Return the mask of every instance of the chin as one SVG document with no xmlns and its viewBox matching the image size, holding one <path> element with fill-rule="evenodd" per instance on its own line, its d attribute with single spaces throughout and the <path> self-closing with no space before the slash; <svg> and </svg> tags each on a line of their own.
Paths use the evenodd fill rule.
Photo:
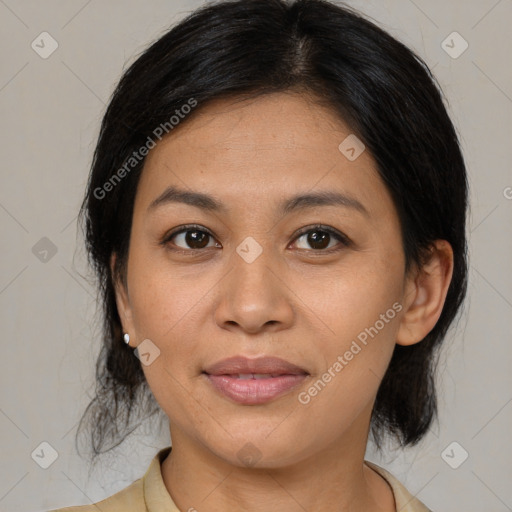
<svg viewBox="0 0 512 512">
<path fill-rule="evenodd" d="M 262 433 L 261 429 L 251 433 L 250 428 L 241 428 L 238 433 L 231 431 L 232 437 L 222 430 L 224 436 L 216 442 L 211 436 L 204 443 L 215 455 L 229 464 L 242 468 L 250 468 L 259 469 L 284 467 L 298 462 L 310 453 L 314 451 L 313 447 L 301 446 L 299 436 L 295 433 L 288 431 L 275 432 L 270 434 Z M 268 432 L 273 431 L 269 428 Z"/>
</svg>

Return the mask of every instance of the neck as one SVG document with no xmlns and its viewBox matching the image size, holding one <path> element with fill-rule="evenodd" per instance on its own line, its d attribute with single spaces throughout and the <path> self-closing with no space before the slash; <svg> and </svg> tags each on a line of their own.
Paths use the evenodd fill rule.
<svg viewBox="0 0 512 512">
<path fill-rule="evenodd" d="M 279 467 L 239 467 L 220 457 L 175 426 L 171 427 L 172 451 L 162 463 L 162 475 L 166 488 L 180 510 L 222 512 L 226 510 L 242 510 L 249 512 L 267 510 L 279 510 L 283 512 L 318 512 L 328 510 L 335 512 L 355 511 L 395 512 L 395 505 L 392 492 L 386 481 L 363 462 L 368 431 L 360 428 L 356 421 L 346 435 L 308 457 L 290 465 Z"/>
</svg>

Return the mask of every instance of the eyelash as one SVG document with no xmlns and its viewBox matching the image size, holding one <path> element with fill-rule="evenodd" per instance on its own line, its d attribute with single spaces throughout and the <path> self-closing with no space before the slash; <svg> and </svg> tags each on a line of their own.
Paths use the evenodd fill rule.
<svg viewBox="0 0 512 512">
<path fill-rule="evenodd" d="M 327 249 L 298 249 L 301 251 L 309 251 L 318 253 L 329 254 L 340 251 L 341 250 L 352 245 L 352 241 L 345 235 L 332 228 L 319 224 L 300 229 L 293 241 L 298 240 L 301 236 L 310 232 L 319 231 L 323 233 L 327 233 L 340 242 L 342 247 Z M 164 246 L 168 247 L 171 240 L 173 238 L 177 235 L 191 231 L 198 231 L 206 234 L 215 239 L 215 236 L 207 229 L 202 226 L 196 224 L 192 224 L 179 227 L 170 233 L 166 234 L 160 243 Z M 201 251 L 201 249 L 195 249 L 171 248 L 172 251 L 184 254 L 197 253 Z M 211 250 L 211 247 L 206 248 Z"/>
</svg>

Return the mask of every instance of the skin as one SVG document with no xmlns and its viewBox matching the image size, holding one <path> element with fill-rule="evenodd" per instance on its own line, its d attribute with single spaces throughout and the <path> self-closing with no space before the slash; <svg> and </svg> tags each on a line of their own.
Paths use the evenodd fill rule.
<svg viewBox="0 0 512 512">
<path fill-rule="evenodd" d="M 388 483 L 364 463 L 372 405 L 396 343 L 407 345 L 420 342 L 434 326 L 441 313 L 454 266 L 451 247 L 445 240 L 434 243 L 430 262 L 406 274 L 398 214 L 368 150 L 350 162 L 337 147 L 352 131 L 337 116 L 305 95 L 287 92 L 241 101 L 218 100 L 197 111 L 149 153 L 136 194 L 125 288 L 120 282 L 116 287 L 117 303 L 124 331 L 130 333 L 132 348 L 147 338 L 159 348 L 160 356 L 143 369 L 152 392 L 169 419 L 173 450 L 161 465 L 165 486 L 180 510 L 215 511 L 235 510 L 254 511 L 395 511 L 394 498 Z M 299 388 L 262 405 L 240 405 L 219 394 L 201 374 L 205 366 L 240 353 L 248 357 L 278 356 L 306 369 L 309 375 Z M 396 302 L 403 308 L 307 405 L 298 402 L 298 394 L 311 386 L 346 352 L 357 335 L 374 324 Z M 369 214 L 344 206 L 316 206 L 281 215 L 277 205 L 295 194 L 322 190 L 336 191 L 357 199 Z M 182 203 L 168 203 L 148 212 L 148 206 L 169 186 L 210 194 L 226 205 L 227 212 L 210 212 Z M 331 235 L 323 248 L 310 244 L 307 234 L 297 235 L 299 229 L 317 224 L 333 228 L 352 240 L 348 247 Z M 214 234 L 201 244 L 187 245 L 183 231 L 164 244 L 160 243 L 173 228 L 193 223 Z M 235 249 L 250 235 L 261 246 L 262 254 L 249 264 Z M 250 442 L 260 459 L 249 467 L 236 454 Z"/>
</svg>

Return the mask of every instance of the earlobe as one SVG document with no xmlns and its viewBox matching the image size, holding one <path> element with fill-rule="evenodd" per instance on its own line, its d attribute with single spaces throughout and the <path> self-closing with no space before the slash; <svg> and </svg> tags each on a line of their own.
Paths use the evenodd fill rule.
<svg viewBox="0 0 512 512">
<path fill-rule="evenodd" d="M 434 327 L 441 315 L 447 295 L 453 272 L 453 251 L 450 244 L 444 240 L 437 240 L 432 244 L 430 258 L 422 267 L 417 269 L 414 277 L 410 278 L 406 289 L 405 300 L 410 297 L 409 302 L 405 305 L 404 312 L 397 335 L 397 344 L 406 346 L 420 342 Z"/>
</svg>

